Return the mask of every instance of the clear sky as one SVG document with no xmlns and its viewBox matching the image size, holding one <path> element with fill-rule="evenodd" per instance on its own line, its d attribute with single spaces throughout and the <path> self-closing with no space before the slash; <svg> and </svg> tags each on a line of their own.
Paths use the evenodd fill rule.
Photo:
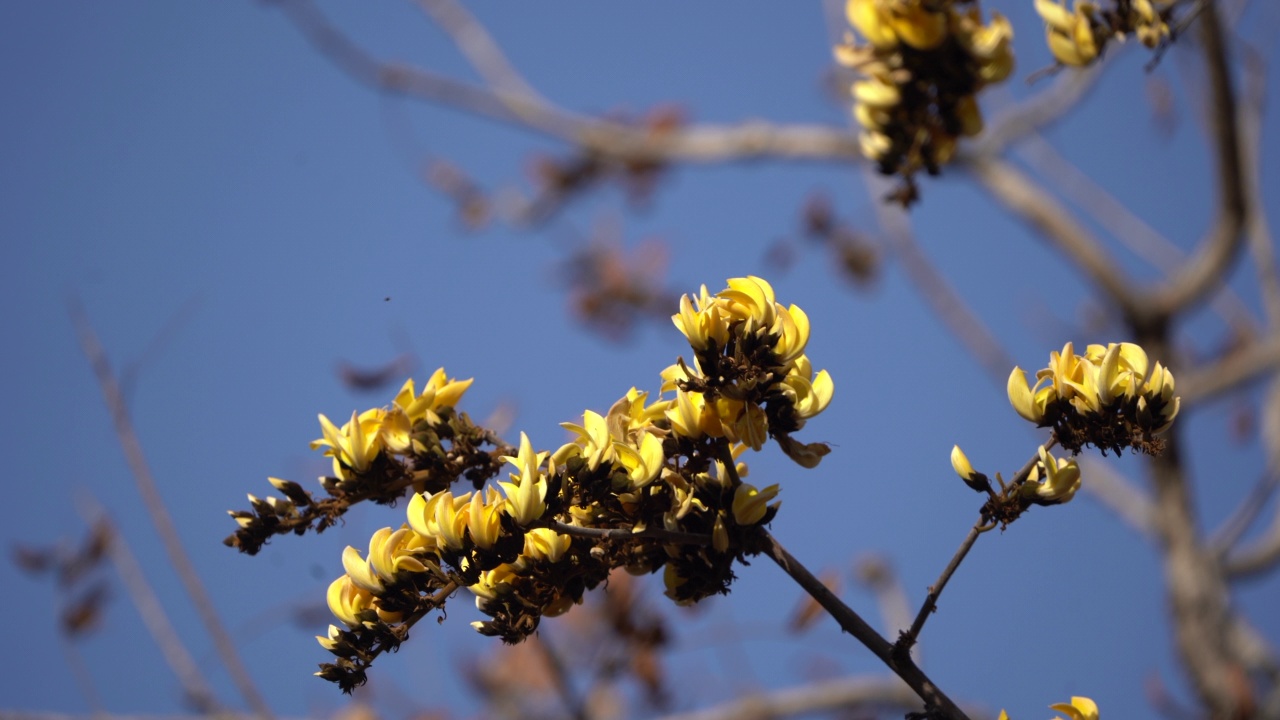
<svg viewBox="0 0 1280 720">
<path fill-rule="evenodd" d="M 187 549 L 274 709 L 281 714 L 327 713 L 342 703 L 336 689 L 310 676 L 325 655 L 312 638 L 326 623 L 294 623 L 289 610 L 321 603 L 344 544 L 363 546 L 374 529 L 402 521 L 402 510 L 364 509 L 325 537 L 281 538 L 252 560 L 221 546 L 246 492 L 266 495 L 268 474 L 310 483 L 326 466 L 306 445 L 319 434 L 317 412 L 335 418 L 391 400 L 345 389 L 334 370 L 342 361 L 375 368 L 408 349 L 420 380 L 442 364 L 451 375 L 476 378 L 463 406 L 479 419 L 506 403 L 518 410 L 508 439 L 524 429 L 541 448 L 565 441 L 558 424 L 607 407 L 630 387 L 657 390 L 657 373 L 688 349 L 669 323 L 650 323 L 625 344 L 605 340 L 574 322 L 553 269 L 600 222 L 616 222 L 627 246 L 658 237 L 669 247 L 668 283 L 685 292 L 751 272 L 771 279 L 782 302 L 802 305 L 813 322 L 809 356 L 836 379 L 835 403 L 802 434 L 835 447 L 819 470 L 801 471 L 772 447 L 749 460 L 755 484 L 782 483 L 783 509 L 771 528 L 810 567 L 844 570 L 868 552 L 890 558 L 916 604 L 973 522 L 979 502 L 952 474 L 947 454 L 958 442 L 981 469 L 1014 473 L 1042 441 L 928 308 L 892 260 L 871 289 L 852 289 L 821 250 L 804 246 L 790 268 L 770 267 L 769 248 L 797 233 L 799 212 L 810 193 L 825 191 L 840 216 L 873 233 L 874 212 L 857 165 L 765 162 L 679 168 L 667 176 L 647 207 L 633 208 L 614 187 L 592 194 L 534 231 L 499 224 L 471 233 L 420 175 L 426 158 L 447 158 L 490 189 L 528 188 L 530 156 L 563 147 L 491 121 L 380 95 L 344 76 L 273 7 L 244 0 L 0 3 L 0 236 L 3 240 L 0 399 L 8 510 L 0 541 L 40 545 L 83 534 L 75 498 L 88 493 L 111 511 L 192 649 L 226 702 L 237 702 L 148 522 L 68 315 L 68 298 L 80 298 L 127 388 L 138 431 Z M 1036 509 L 1006 532 L 985 535 L 948 590 L 922 641 L 925 667 L 953 697 L 1031 719 L 1074 694 L 1094 696 L 1106 717 L 1154 718 L 1143 689 L 1157 676 L 1181 698 L 1187 687 L 1173 664 L 1158 563 L 1149 543 L 1085 494 L 1067 507 Z M 658 103 L 678 103 L 693 122 L 763 120 L 849 127 L 848 110 L 822 90 L 831 62 L 832 8 L 816 2 L 529 4 L 488 2 L 473 9 L 543 95 L 577 112 L 642 112 Z M 1172 241 L 1189 249 L 1211 221 L 1212 198 L 1193 47 L 1177 48 L 1149 75 L 1143 50 L 1127 47 L 1072 118 L 1048 130 L 1049 140 Z M 1008 218 L 959 173 L 923 182 L 924 201 L 912 212 L 920 244 L 1023 367 L 1038 368 L 1061 343 L 1126 340 L 1089 325 L 1092 291 L 1048 245 Z M 887 673 L 829 621 L 797 639 L 783 629 L 800 591 L 764 559 L 741 569 L 735 592 L 692 620 L 675 613 L 678 708 L 695 708 L 753 687 L 801 684 L 824 662 L 844 673 Z M 90 706 L 70 677 L 55 623 L 58 590 L 0 563 L 6 651 L 0 655 L 0 707 L 85 713 Z M 179 711 L 180 690 L 118 583 L 101 631 L 78 644 L 107 710 L 126 713 Z M 456 668 L 490 646 L 466 626 L 475 613 L 461 597 L 443 627 L 425 622 L 400 654 L 382 659 L 373 670 L 385 701 L 394 686 L 424 707 L 471 707 Z M 1251 489 L 1262 467 L 1256 440 L 1235 439 L 1228 422 L 1257 401 L 1246 394 L 1185 417 L 1206 525 L 1214 528 Z M 408 2 L 328 3 L 335 21 L 378 55 L 474 79 L 450 42 Z M 988 112 L 1047 87 L 1024 79 L 1049 62 L 1029 0 L 996 3 L 1015 22 L 1018 75 L 983 101 Z M 1237 600 L 1272 640 L 1280 637 L 1280 579 L 1242 586 Z M 1183 329 L 1187 350 L 1206 354 L 1228 335 L 1220 319 L 1205 313 Z M 1240 33 L 1271 54 L 1276 12 L 1254 2 Z M 1159 131 L 1150 98 L 1162 86 L 1178 101 L 1173 127 Z M 1264 125 L 1264 187 L 1276 186 L 1276 121 Z M 846 585 L 845 598 L 878 624 L 872 596 Z M 1233 283 L 1249 308 L 1258 309 L 1251 273 L 1236 272 Z M 1104 461 L 1140 482 L 1142 465 L 1128 457 Z"/>
</svg>

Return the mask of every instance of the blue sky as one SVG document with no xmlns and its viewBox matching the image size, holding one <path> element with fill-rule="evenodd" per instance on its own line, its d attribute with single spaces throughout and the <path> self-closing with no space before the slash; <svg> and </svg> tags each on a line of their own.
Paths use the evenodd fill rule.
<svg viewBox="0 0 1280 720">
<path fill-rule="evenodd" d="M 171 571 L 140 503 L 68 315 L 68 298 L 80 298 L 117 369 L 134 368 L 128 396 L 141 439 L 188 550 L 273 707 L 279 714 L 326 713 L 342 703 L 336 690 L 310 676 L 323 653 L 287 609 L 320 600 L 345 544 L 364 545 L 373 529 L 401 522 L 400 512 L 368 508 L 325 537 L 283 538 L 252 560 L 220 545 L 246 492 L 266 494 L 268 474 L 308 482 L 325 468 L 306 443 L 318 435 L 317 412 L 337 418 L 391 399 L 348 391 L 334 373 L 340 361 L 374 367 L 411 348 L 422 380 L 436 367 L 476 380 L 465 401 L 475 418 L 511 403 L 516 424 L 544 448 L 564 442 L 558 423 L 607 407 L 631 386 L 656 390 L 658 372 L 688 348 L 668 323 L 647 325 L 627 344 L 607 342 L 574 322 L 553 272 L 569 245 L 602 222 L 617 222 L 627 246 L 658 237 L 670 247 L 669 283 L 686 292 L 749 272 L 769 277 L 783 302 L 801 304 L 813 322 L 809 356 L 836 379 L 836 401 L 803 435 L 835 446 L 819 470 L 801 471 L 772 448 L 750 460 L 755 484 L 783 484 L 775 535 L 811 567 L 845 569 L 867 552 L 888 556 L 917 604 L 974 519 L 978 503 L 949 470 L 948 451 L 958 442 L 981 469 L 1015 471 L 1041 442 L 891 263 L 872 289 L 852 290 L 814 248 L 783 272 L 767 264 L 769 247 L 797 231 L 799 210 L 812 192 L 825 191 L 840 216 L 870 231 L 875 217 L 858 166 L 761 162 L 676 168 L 644 209 L 631 207 L 615 188 L 592 194 L 537 230 L 463 228 L 449 202 L 420 180 L 424 158 L 447 158 L 490 189 L 527 188 L 530 155 L 564 148 L 509 126 L 378 94 L 353 82 L 307 44 L 280 12 L 260 2 L 58 1 L 0 6 L 0 73 L 7 97 L 0 119 L 0 293 L 6 342 L 0 385 L 10 510 L 0 541 L 43 545 L 82 533 L 74 498 L 88 492 L 112 512 L 203 667 L 228 703 L 235 696 Z M 1143 686 L 1154 674 L 1185 697 L 1172 657 L 1157 559 L 1149 545 L 1089 497 L 1060 508 L 1037 509 L 1004 533 L 985 536 L 949 588 L 923 639 L 926 668 L 952 696 L 1031 719 L 1074 693 L 1095 697 L 1108 717 L 1153 717 Z M 824 95 L 821 78 L 830 71 L 831 7 L 816 3 L 521 5 L 482 2 L 472 8 L 542 94 L 579 113 L 639 112 L 673 101 L 695 122 L 776 121 L 848 126 L 847 110 Z M 1208 160 L 1195 111 L 1195 54 L 1179 47 L 1150 75 L 1145 51 L 1126 47 L 1075 115 L 1046 132 L 1053 144 L 1180 247 L 1191 248 L 1212 217 Z M 1083 328 L 1093 292 L 1057 253 L 999 210 L 960 174 L 924 180 L 924 201 L 912 213 L 920 243 L 1023 367 L 1039 367 L 1060 344 L 1127 339 Z M 679 707 L 697 707 L 760 683 L 773 688 L 804 682 L 815 655 L 846 672 L 882 672 L 868 653 L 828 622 L 796 639 L 782 629 L 800 591 L 763 559 L 742 570 L 734 593 L 694 620 L 676 616 Z M 4 707 L 84 712 L 90 707 L 69 679 L 55 624 L 56 589 L 0 564 L 9 649 L 0 662 Z M 118 586 L 102 630 L 79 645 L 109 711 L 177 711 L 180 691 Z M 1262 468 L 1257 442 L 1233 439 L 1226 422 L 1257 399 L 1245 394 L 1185 417 L 1206 525 L 1214 528 L 1247 493 Z M 429 706 L 469 707 L 455 667 L 489 646 L 466 627 L 473 613 L 461 597 L 445 625 L 422 627 L 401 654 L 381 660 L 373 673 Z M 377 54 L 473 79 L 450 43 L 409 3 L 325 4 L 335 21 Z M 983 100 L 987 112 L 1046 87 L 1023 80 L 1049 62 L 1029 1 L 995 5 L 1015 22 L 1018 75 Z M 1275 578 L 1242 586 L 1237 601 L 1273 639 L 1280 637 L 1280 617 L 1262 611 L 1280 591 Z M 1203 353 L 1227 337 L 1221 321 L 1203 312 L 1184 327 L 1184 346 Z M 1148 96 L 1151 83 L 1166 83 L 1180 102 L 1175 129 L 1157 133 Z M 727 664 L 707 628 L 738 628 L 742 661 Z M 1241 32 L 1264 47 L 1275 13 L 1254 7 Z M 1275 120 L 1264 125 L 1264 187 L 1275 186 Z M 1252 272 L 1235 271 L 1232 286 L 1257 311 Z M 856 610 L 877 618 L 871 596 L 845 590 Z M 1137 480 L 1140 462 L 1105 460 Z M 1142 278 L 1151 273 L 1121 250 L 1118 256 Z"/>
</svg>

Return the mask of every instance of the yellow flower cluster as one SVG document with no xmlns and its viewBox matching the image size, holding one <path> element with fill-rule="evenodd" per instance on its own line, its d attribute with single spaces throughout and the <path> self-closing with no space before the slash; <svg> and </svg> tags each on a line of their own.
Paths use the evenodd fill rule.
<svg viewBox="0 0 1280 720">
<path fill-rule="evenodd" d="M 1103 450 L 1112 449 L 1119 452 L 1127 446 L 1145 452 L 1159 451 L 1159 444 L 1153 437 L 1169 427 L 1179 411 L 1180 399 L 1174 395 L 1175 383 L 1172 373 L 1158 362 L 1150 368 L 1146 352 L 1134 343 L 1090 344 L 1083 355 L 1076 355 L 1072 343 L 1067 343 L 1060 352 L 1051 352 L 1049 366 L 1038 371 L 1036 384 L 1029 387 L 1024 370 L 1015 366 L 1009 378 L 1007 388 L 1010 402 L 1019 415 L 1041 427 L 1053 427 L 1058 441 L 1067 449 L 1077 453 L 1084 445 L 1091 444 Z"/>
<path fill-rule="evenodd" d="M 922 168 L 933 174 L 953 156 L 958 137 L 978 135 L 984 124 L 975 96 L 988 84 L 1003 82 L 1013 70 L 1012 29 L 1006 17 L 994 12 L 989 24 L 983 24 L 978 4 L 948 0 L 847 0 L 846 15 L 863 42 L 850 38 L 836 49 L 836 60 L 865 76 L 853 84 L 854 116 L 861 128 L 859 140 L 863 155 L 877 163 L 883 174 L 900 174 L 908 178 Z"/>
<path fill-rule="evenodd" d="M 1032 470 L 1026 481 L 1021 487 L 1021 496 L 1028 502 L 1039 505 L 1054 505 L 1069 502 L 1081 486 L 1081 476 L 1079 467 L 1074 459 L 1056 459 L 1042 446 L 1038 449 L 1039 460 Z"/>
<path fill-rule="evenodd" d="M 324 454 L 332 458 L 334 477 L 341 482 L 367 472 L 384 451 L 398 455 L 423 452 L 421 441 L 416 445 L 413 437 L 414 429 L 419 423 L 438 424 L 441 419 L 438 412 L 445 408 L 453 408 L 471 384 L 473 379 L 460 381 L 448 378 L 443 368 L 438 368 L 419 393 L 415 393 L 414 380 L 408 379 L 389 408 L 374 408 L 358 414 L 353 412 L 351 419 L 341 427 L 337 427 L 324 414 L 318 415 L 324 437 L 311 442 L 311 449 L 327 448 Z"/>
<path fill-rule="evenodd" d="M 270 482 L 284 497 L 259 498 L 249 495 L 252 511 L 229 511 L 240 528 L 225 543 L 253 555 L 275 535 L 303 534 L 309 530 L 322 531 L 335 523 L 354 504 L 365 500 L 392 505 L 409 491 L 433 492 L 447 487 L 462 475 L 478 484 L 497 473 L 502 465 L 498 454 L 484 449 L 484 445 L 498 445 L 497 436 L 472 424 L 468 418 L 453 409 L 473 381 L 450 379 L 442 368 L 435 371 L 419 393 L 412 379 L 407 380 L 390 406 L 352 414 L 351 419 L 339 427 L 323 415 L 319 416 L 323 436 L 310 444 L 313 449 L 324 448 L 324 454 L 332 459 L 333 474 L 319 479 L 329 498 L 318 499 L 296 482 L 270 477 Z"/>
<path fill-rule="evenodd" d="M 1147 48 L 1155 48 L 1170 38 L 1169 19 L 1176 0 L 1122 0 L 1116 3 L 1115 8 L 1103 11 L 1098 3 L 1087 0 L 1075 0 L 1072 10 L 1056 0 L 1035 0 L 1035 8 L 1045 22 L 1047 43 L 1056 60 L 1063 65 L 1080 67 L 1088 65 L 1098 58 L 1109 39 L 1121 40 L 1132 34 Z"/>
<path fill-rule="evenodd" d="M 339 659 L 318 674 L 349 689 L 363 681 L 365 668 L 379 651 L 396 648 L 411 624 L 460 586 L 468 588 L 488 620 L 472 624 L 482 633 L 517 642 L 536 630 L 541 618 L 564 613 L 619 566 L 635 574 L 662 571 L 669 597 L 681 604 L 728 591 L 734 562 L 762 549 L 760 528 L 777 513 L 778 485 L 759 488 L 742 481 L 748 467 L 737 460 L 748 447 L 759 450 L 771 436 L 796 461 L 811 468 L 830 450 L 822 443 L 802 444 L 789 436 L 830 404 L 834 386 L 826 370 L 815 374 L 806 353 L 810 320 L 799 307 L 780 305 L 766 280 L 752 277 L 731 279 L 721 293 L 683 299 L 673 321 L 689 340 L 695 354 L 692 368 L 681 361 L 663 373 L 664 389 L 676 394 L 651 401 L 648 393 L 632 388 L 603 415 L 588 409 L 579 423 L 564 423 L 572 438 L 554 452 L 537 451 L 523 432 L 518 450 L 501 458 L 514 469 L 497 487 L 484 487 L 483 466 L 469 472 L 475 490 L 456 494 L 447 482 L 424 490 L 417 475 L 459 459 L 442 450 L 440 433 L 456 433 L 467 426 L 442 423 L 445 418 L 467 419 L 451 409 L 471 382 L 450 380 L 439 370 L 420 395 L 409 382 L 390 406 L 356 414 L 340 429 L 321 415 L 324 437 L 312 444 L 333 458 L 337 484 L 377 473 L 380 462 L 398 468 L 414 488 L 404 525 L 375 532 L 366 554 L 350 546 L 343 553 L 344 574 L 329 586 L 328 607 L 346 629 L 335 626 L 319 642 Z"/>
<path fill-rule="evenodd" d="M 759 277 L 729 279 L 727 288 L 711 296 L 704 285 L 697 298 L 681 297 L 680 312 L 672 320 L 686 337 L 696 355 L 693 369 L 680 362 L 663 371 L 664 390 L 677 390 L 674 406 L 666 412 L 674 433 L 695 440 L 705 435 L 745 444 L 757 451 L 771 435 L 791 458 L 807 468 L 815 467 L 828 450 L 823 444 L 802 445 L 791 440 L 789 434 L 802 428 L 808 419 L 822 412 L 830 403 L 835 387 L 826 370 L 815 373 L 805 352 L 810 332 L 809 318 L 800 307 L 777 304 L 772 286 Z"/>
</svg>

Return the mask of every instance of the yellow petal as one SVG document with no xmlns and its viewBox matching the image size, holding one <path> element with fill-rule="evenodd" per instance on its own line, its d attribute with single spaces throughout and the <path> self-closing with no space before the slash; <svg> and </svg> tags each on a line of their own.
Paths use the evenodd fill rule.
<svg viewBox="0 0 1280 720">
<path fill-rule="evenodd" d="M 1009 377 L 1007 384 L 1007 393 L 1011 404 L 1017 413 L 1025 419 L 1038 425 L 1043 419 L 1043 414 L 1037 409 L 1031 389 L 1028 385 L 1024 371 L 1019 367 L 1015 367 Z"/>
</svg>

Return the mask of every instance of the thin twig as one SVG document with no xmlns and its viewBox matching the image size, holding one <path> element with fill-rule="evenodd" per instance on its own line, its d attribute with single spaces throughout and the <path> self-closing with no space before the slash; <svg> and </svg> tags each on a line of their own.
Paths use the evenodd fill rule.
<svg viewBox="0 0 1280 720">
<path fill-rule="evenodd" d="M 170 564 L 182 583 L 212 640 L 222 661 L 241 694 L 258 717 L 271 718 L 271 711 L 239 657 L 238 650 L 225 629 L 194 565 L 183 548 L 180 537 L 155 482 L 116 379 L 103 349 L 78 298 L 70 302 L 70 313 L 84 353 L 91 364 L 113 421 L 117 436 L 146 509 L 166 551 Z"/>
<path fill-rule="evenodd" d="M 911 659 L 909 653 L 895 653 L 894 646 L 881 636 L 854 611 L 844 603 L 780 544 L 769 532 L 763 531 L 767 546 L 766 550 L 772 560 L 818 602 L 837 622 L 844 631 L 851 634 L 902 679 L 926 703 L 926 707 L 936 711 L 940 716 L 958 720 L 967 719 L 967 715 L 920 670 Z"/>
<path fill-rule="evenodd" d="M 93 675 L 76 645 L 75 639 L 67 636 L 62 636 L 61 643 L 65 658 L 75 684 L 78 688 L 91 711 L 93 718 L 98 718 L 105 714 L 103 702 L 94 682 Z"/>
<path fill-rule="evenodd" d="M 108 556 L 130 596 L 139 615 L 168 664 L 181 684 L 187 698 L 196 708 L 220 714 L 224 709 L 171 622 L 168 614 L 146 578 L 145 574 L 125 539 L 100 504 L 87 493 L 77 499 L 82 517 L 91 525 L 105 524 L 108 529 Z"/>
<path fill-rule="evenodd" d="M 448 34 L 459 50 L 489 86 L 495 90 L 525 95 L 532 102 L 547 104 L 508 60 L 498 44 L 478 20 L 464 7 L 453 0 L 417 0 L 418 6 L 442 29 Z M 518 116 L 523 106 L 518 104 L 510 108 Z"/>
<path fill-rule="evenodd" d="M 952 334 L 969 352 L 992 379 L 1003 386 L 1014 363 L 999 341 L 982 320 L 969 306 L 947 279 L 928 258 L 916 242 L 906 211 L 899 206 L 875 200 L 873 204 L 879 222 L 895 255 L 902 263 L 903 267 L 916 290 Z M 868 167 L 863 175 L 874 200 L 887 194 L 880 189 L 889 186 L 889 181 Z"/>
<path fill-rule="evenodd" d="M 1055 187 L 1062 196 L 1093 218 L 1111 237 L 1154 267 L 1166 272 L 1173 272 L 1186 254 L 1103 187 L 1090 175 L 1065 158 L 1039 133 L 1029 133 L 1018 147 L 1018 154 L 1044 178 L 1051 178 Z M 1223 286 L 1213 296 L 1210 303 L 1230 326 L 1241 336 L 1250 336 L 1256 333 L 1254 317 L 1238 294 L 1228 286 Z"/>
<path fill-rule="evenodd" d="M 1235 390 L 1245 383 L 1258 380 L 1265 375 L 1280 370 L 1280 334 L 1267 338 L 1255 340 L 1244 347 L 1232 351 L 1214 362 L 1180 374 L 1178 378 L 1177 389 L 1184 405 L 1189 406 L 1202 403 L 1215 396 Z"/>
<path fill-rule="evenodd" d="M 534 523 L 533 527 L 545 527 L 565 535 L 595 539 L 605 539 L 631 541 L 649 540 L 670 543 L 692 545 L 712 545 L 712 537 L 705 535 L 666 530 L 659 528 L 650 528 L 637 532 L 629 529 L 613 528 L 595 528 L 581 527 L 548 520 Z"/>
<path fill-rule="evenodd" d="M 1226 273 L 1242 245 L 1248 210 L 1248 202 L 1236 113 L 1236 99 L 1225 36 L 1215 2 L 1204 2 L 1199 15 L 1200 42 L 1207 68 L 1209 120 L 1208 128 L 1212 141 L 1218 193 L 1218 217 L 1213 227 L 1189 260 L 1149 296 L 1156 317 L 1169 316 L 1184 309 L 1224 282 Z"/>
<path fill-rule="evenodd" d="M 1147 314 L 1148 308 L 1133 293 L 1133 282 L 1121 269 L 1099 240 L 1056 199 L 1049 194 L 1032 178 L 1006 161 L 984 156 L 962 154 L 956 159 L 996 199 L 1051 241 L 1084 272 L 1085 276 L 1101 288 L 1126 316 L 1138 317 Z"/>
<path fill-rule="evenodd" d="M 983 523 L 980 519 L 971 529 L 935 583 L 930 586 L 924 602 L 910 628 L 899 637 L 898 643 L 905 648 L 911 648 L 916 642 L 929 616 L 936 611 L 937 601 L 949 580 L 962 562 L 980 535 L 996 527 L 994 523 Z"/>
<path fill-rule="evenodd" d="M 952 576 L 961 564 L 980 535 L 996 527 L 996 523 L 986 521 L 986 518 L 980 518 L 970 530 L 935 583 L 929 587 L 927 595 L 910 628 L 897 639 L 896 647 L 899 651 L 908 650 L 914 646 L 929 616 L 936 611 L 937 601 Z M 1038 453 L 1016 473 L 1009 484 L 1014 490 L 1025 482 L 1039 461 Z M 1045 450 L 1051 449 L 1056 443 L 1056 438 L 1052 437 L 1044 445 Z"/>
<path fill-rule="evenodd" d="M 1004 148 L 1017 142 L 1027 135 L 1047 127 L 1065 115 L 1094 87 L 1106 64 L 1105 59 L 1094 67 L 1069 70 L 1060 74 L 1048 89 L 1027 98 L 994 114 L 978 141 L 978 153 L 994 156 L 999 154 Z"/>
<path fill-rule="evenodd" d="M 803 715 L 808 716 L 839 711 L 878 709 L 910 710 L 918 706 L 919 698 L 895 676 L 881 677 L 854 677 L 823 681 L 792 688 L 749 695 L 715 706 L 693 711 L 663 716 L 662 720 L 767 720 Z"/>
<path fill-rule="evenodd" d="M 1274 512 L 1269 526 L 1265 532 L 1248 547 L 1232 551 L 1224 561 L 1224 571 L 1228 577 L 1236 579 L 1257 576 L 1273 568 L 1280 559 L 1280 512 Z M 1264 448 L 1266 459 L 1266 474 L 1272 485 L 1280 476 L 1280 379 L 1274 379 L 1264 400 L 1262 424 Z"/>
</svg>

